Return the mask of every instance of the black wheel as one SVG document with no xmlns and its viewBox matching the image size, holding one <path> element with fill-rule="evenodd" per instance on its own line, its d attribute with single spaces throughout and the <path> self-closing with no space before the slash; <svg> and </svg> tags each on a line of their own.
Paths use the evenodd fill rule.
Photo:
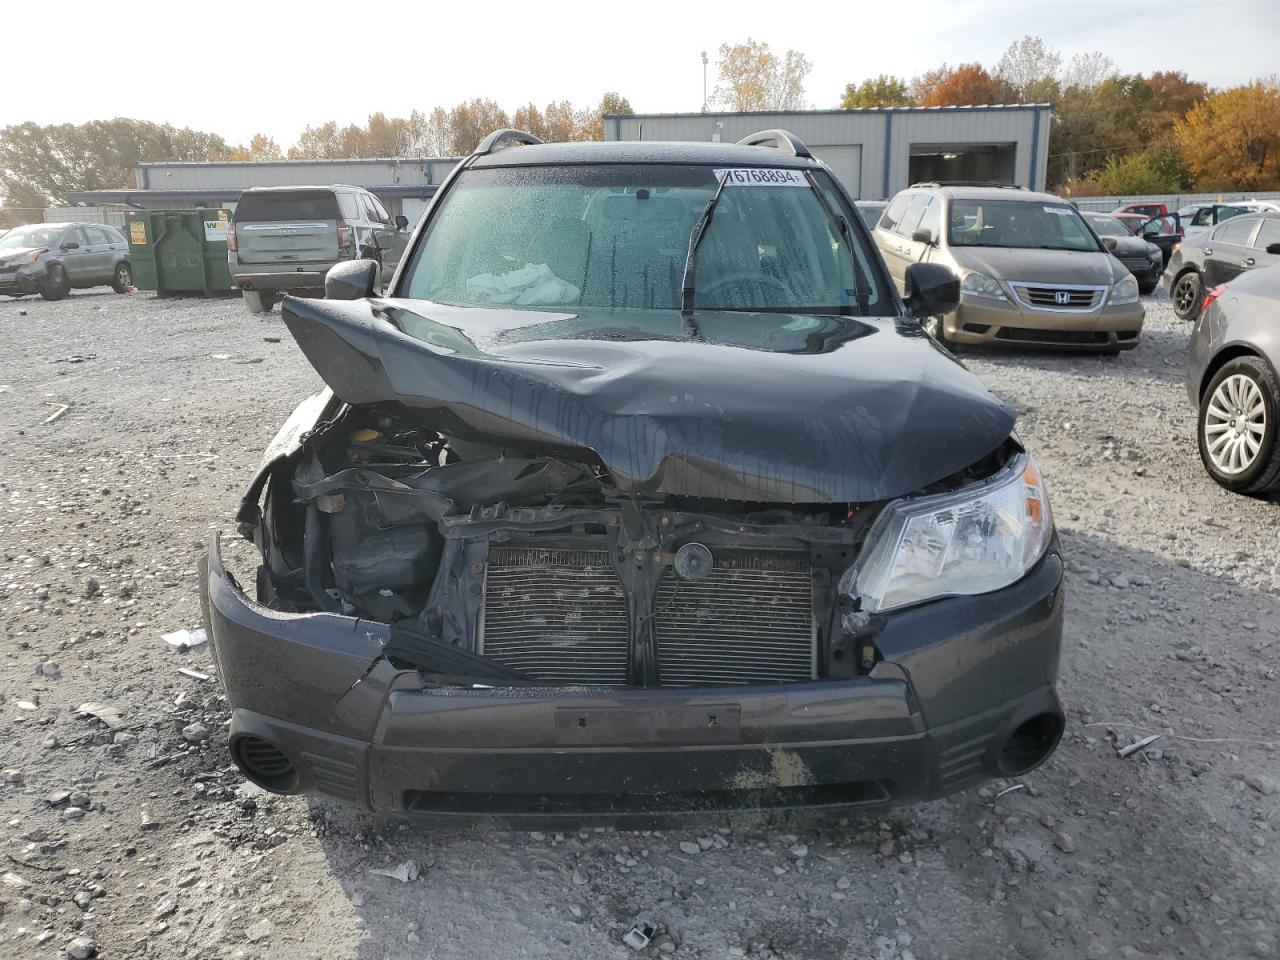
<svg viewBox="0 0 1280 960">
<path fill-rule="evenodd" d="M 122 262 L 116 265 L 111 285 L 114 291 L 119 294 L 123 294 L 128 292 L 132 286 L 132 277 L 130 264 L 126 262 Z"/>
<path fill-rule="evenodd" d="M 1202 279 L 1196 270 L 1192 269 L 1184 272 L 1176 278 L 1171 288 L 1171 299 L 1175 316 L 1182 320 L 1193 321 L 1199 316 L 1202 300 Z"/>
<path fill-rule="evenodd" d="M 1280 402 L 1280 385 L 1268 364 L 1256 356 L 1243 356 L 1230 361 L 1220 368 L 1201 398 L 1197 429 L 1198 448 L 1205 468 L 1216 482 L 1228 490 L 1248 494 L 1262 494 L 1280 489 L 1280 445 L 1276 443 L 1278 426 L 1277 407 Z"/>
<path fill-rule="evenodd" d="M 39 292 L 43 299 L 51 301 L 61 300 L 68 295 L 70 288 L 70 283 L 64 269 L 61 265 L 56 264 L 49 266 L 45 280 L 39 285 Z"/>
</svg>

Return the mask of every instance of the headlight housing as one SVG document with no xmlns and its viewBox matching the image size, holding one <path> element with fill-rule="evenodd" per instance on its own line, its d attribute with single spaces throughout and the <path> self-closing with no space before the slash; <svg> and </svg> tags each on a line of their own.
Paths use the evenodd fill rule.
<svg viewBox="0 0 1280 960">
<path fill-rule="evenodd" d="M 971 271 L 964 275 L 961 284 L 962 294 L 1000 300 L 1006 300 L 1007 298 L 1000 285 L 996 280 L 988 275 L 975 271 Z"/>
<path fill-rule="evenodd" d="M 1115 284 L 1111 292 L 1110 303 L 1114 305 L 1121 305 L 1138 302 L 1139 297 L 1139 290 L 1137 281 L 1132 274 L 1128 274 Z"/>
<path fill-rule="evenodd" d="M 870 612 L 882 611 L 948 595 L 976 595 L 999 589 L 1020 580 L 1043 556 L 1052 538 L 1053 523 L 1047 495 L 1038 469 L 1029 454 L 1020 453 L 994 477 L 947 494 L 902 499 L 888 505 L 874 523 L 861 557 L 841 578 L 840 589 L 844 595 L 861 600 L 861 609 Z"/>
</svg>

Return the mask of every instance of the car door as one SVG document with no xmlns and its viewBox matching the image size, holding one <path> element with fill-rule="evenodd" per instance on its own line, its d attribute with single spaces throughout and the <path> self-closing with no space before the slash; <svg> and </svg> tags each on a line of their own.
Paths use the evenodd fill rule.
<svg viewBox="0 0 1280 960">
<path fill-rule="evenodd" d="M 890 274 L 901 292 L 903 288 L 906 264 L 905 259 L 900 253 L 901 239 L 896 232 L 898 222 L 901 220 L 913 195 L 906 193 L 901 193 L 895 196 L 881 217 L 873 232 L 876 244 Z"/>
<path fill-rule="evenodd" d="M 1259 269 L 1280 264 L 1280 218 L 1270 217 L 1262 219 L 1252 242 L 1253 251 L 1246 259 L 1246 264 L 1252 269 Z M 1251 258 L 1254 262 L 1248 263 Z"/>
<path fill-rule="evenodd" d="M 887 248 L 885 252 L 887 263 L 900 292 L 905 292 L 905 276 L 907 267 L 919 260 L 926 245 L 914 239 L 913 234 L 932 198 L 929 194 L 910 194 L 904 210 L 886 237 Z"/>
<path fill-rule="evenodd" d="M 86 279 L 91 275 L 88 265 L 88 259 L 91 255 L 88 249 L 88 239 L 82 227 L 73 227 L 64 232 L 59 242 L 58 259 L 61 263 L 68 279 L 74 287 L 90 282 Z"/>
<path fill-rule="evenodd" d="M 85 282 L 91 284 L 104 284 L 112 281 L 113 259 L 113 242 L 107 231 L 96 225 L 89 225 L 82 228 L 88 240 L 88 256 L 85 262 L 86 275 Z"/>
<path fill-rule="evenodd" d="M 377 198 L 370 193 L 368 197 L 375 220 L 375 228 L 378 234 L 379 245 L 383 252 L 384 280 L 388 280 L 400 261 L 406 246 L 406 237 L 397 227 L 392 218 Z"/>
<path fill-rule="evenodd" d="M 1215 228 L 1210 239 L 1203 248 L 1204 259 L 1203 282 L 1205 289 L 1227 282 L 1252 266 L 1247 260 L 1256 260 L 1251 243 L 1260 218 L 1249 216 L 1235 217 Z"/>
</svg>

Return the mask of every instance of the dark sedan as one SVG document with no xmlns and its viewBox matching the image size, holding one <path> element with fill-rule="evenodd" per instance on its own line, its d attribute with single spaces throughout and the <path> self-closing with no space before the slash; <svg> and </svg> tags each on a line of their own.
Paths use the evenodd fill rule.
<svg viewBox="0 0 1280 960">
<path fill-rule="evenodd" d="M 1137 281 L 1140 294 L 1150 294 L 1158 284 L 1164 264 L 1163 255 L 1159 247 L 1140 236 L 1136 236 L 1119 220 L 1111 214 L 1085 212 L 1083 216 L 1106 247 L 1129 271 Z"/>
<path fill-rule="evenodd" d="M 1128 229 L 1130 233 L 1156 245 L 1161 250 L 1163 266 L 1167 266 L 1173 251 L 1183 241 L 1184 233 L 1177 214 L 1160 215 L 1149 218 L 1142 214 L 1114 213 L 1110 215 L 1118 220 Z"/>
<path fill-rule="evenodd" d="M 1210 290 L 1191 339 L 1187 380 L 1188 396 L 1198 408 L 1197 437 L 1201 458 L 1211 477 L 1226 489 L 1247 494 L 1265 494 L 1280 490 L 1280 449 L 1276 441 L 1280 403 L 1280 380 L 1277 376 L 1280 354 L 1280 264 L 1251 272 Z M 1266 222 L 1280 227 L 1280 218 Z"/>
<path fill-rule="evenodd" d="M 1175 315 L 1184 320 L 1195 320 L 1202 311 L 1206 292 L 1217 285 L 1230 281 L 1244 273 L 1280 263 L 1280 213 L 1261 213 L 1233 218 L 1219 225 L 1210 232 L 1184 241 L 1175 251 L 1163 276 L 1168 282 Z"/>
</svg>

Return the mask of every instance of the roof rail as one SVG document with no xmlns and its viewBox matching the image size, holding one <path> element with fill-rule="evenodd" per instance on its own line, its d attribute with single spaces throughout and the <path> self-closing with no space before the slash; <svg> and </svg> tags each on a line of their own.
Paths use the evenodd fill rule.
<svg viewBox="0 0 1280 960">
<path fill-rule="evenodd" d="M 524 131 L 512 128 L 503 128 L 494 131 L 485 137 L 478 145 L 474 152 L 475 155 L 486 155 L 493 152 L 509 141 L 529 145 L 543 144 L 542 140 L 535 136 Z"/>
<path fill-rule="evenodd" d="M 785 130 L 779 129 L 770 129 L 753 134 L 739 140 L 738 145 L 765 145 L 772 142 L 778 149 L 797 157 L 811 158 L 812 154 L 807 146 L 793 134 Z"/>
<path fill-rule="evenodd" d="M 957 187 L 974 187 L 1019 190 L 1028 189 L 1022 185 L 991 181 L 972 181 L 955 180 L 951 181 L 931 181 L 912 183 L 907 189 L 926 188 Z"/>
</svg>

